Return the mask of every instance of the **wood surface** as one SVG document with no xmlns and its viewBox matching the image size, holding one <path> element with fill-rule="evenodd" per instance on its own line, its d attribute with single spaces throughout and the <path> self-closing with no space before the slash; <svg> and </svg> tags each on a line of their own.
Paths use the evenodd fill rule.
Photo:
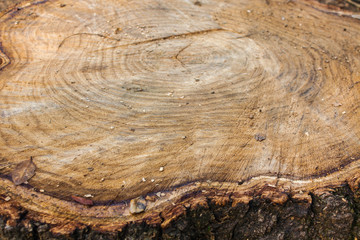
<svg viewBox="0 0 360 240">
<path fill-rule="evenodd" d="M 15 6 L 17 4 L 25 0 L 1 0 L 0 3 L 0 11 L 3 11 L 10 8 Z"/>
<path fill-rule="evenodd" d="M 79 226 L 91 226 L 104 231 L 118 231 L 129 222 L 144 221 L 164 225 L 185 210 L 181 208 L 185 197 L 199 191 L 205 196 L 215 193 L 246 203 L 256 194 L 264 194 L 273 201 L 280 203 L 288 199 L 284 194 L 302 194 L 348 183 L 355 188 L 359 176 L 360 140 L 359 113 L 360 81 L 360 27 L 358 15 L 343 9 L 326 8 L 323 4 L 310 1 L 232 1 L 148 0 L 144 1 L 86 0 L 46 0 L 23 2 L 11 10 L 4 12 L 0 19 L 0 183 L 0 193 L 4 200 L 2 211 L 10 211 L 9 203 L 27 210 L 28 218 L 52 224 L 55 234 L 70 231 Z M 19 166 L 32 158 L 36 167 L 35 174 L 16 187 L 11 177 Z M 202 202 L 195 196 L 191 201 L 194 206 Z"/>
</svg>

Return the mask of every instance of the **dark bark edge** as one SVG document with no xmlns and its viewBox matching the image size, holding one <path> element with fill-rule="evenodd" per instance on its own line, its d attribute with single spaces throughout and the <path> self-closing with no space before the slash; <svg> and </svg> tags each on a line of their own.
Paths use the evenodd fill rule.
<svg viewBox="0 0 360 240">
<path fill-rule="evenodd" d="M 160 224 L 143 223 L 130 223 L 120 230 L 113 232 L 101 232 L 89 227 L 76 227 L 68 234 L 54 233 L 55 227 L 45 223 L 33 221 L 27 217 L 27 211 L 19 209 L 17 217 L 4 215 L 0 217 L 0 239 L 353 239 L 360 236 L 360 190 L 353 191 L 349 185 L 345 185 L 326 191 L 305 193 L 302 197 L 286 194 L 285 201 L 275 202 L 261 195 L 255 196 L 248 202 L 238 202 L 230 196 L 221 196 L 205 197 L 203 202 L 193 207 L 188 204 L 181 206 L 186 210 L 165 224 L 166 212 L 161 212 L 160 217 L 164 221 Z M 192 199 L 198 196 L 191 196 Z"/>
</svg>

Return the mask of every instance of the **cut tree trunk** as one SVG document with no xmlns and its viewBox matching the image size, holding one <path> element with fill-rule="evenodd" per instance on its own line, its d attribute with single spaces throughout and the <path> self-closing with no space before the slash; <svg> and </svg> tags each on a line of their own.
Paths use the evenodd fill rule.
<svg viewBox="0 0 360 240">
<path fill-rule="evenodd" d="M 360 26 L 357 1 L 347 1 L 341 6 L 312 1 L 234 0 L 225 1 L 145 0 L 126 1 L 116 0 L 33 0 L 24 2 L 0 15 L 0 238 L 48 239 L 52 237 L 80 239 L 100 238 L 153 239 L 279 239 L 286 238 L 351 239 L 360 235 L 359 209 L 360 145 Z"/>
</svg>

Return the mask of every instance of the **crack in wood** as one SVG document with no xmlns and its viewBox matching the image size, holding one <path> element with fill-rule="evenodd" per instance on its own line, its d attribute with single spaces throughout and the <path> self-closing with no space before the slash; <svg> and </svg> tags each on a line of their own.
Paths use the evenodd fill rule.
<svg viewBox="0 0 360 240">
<path fill-rule="evenodd" d="M 174 58 L 178 61 L 179 61 L 181 65 L 185 68 L 186 68 L 184 62 L 179 59 L 179 55 L 185 50 L 193 44 L 191 43 L 189 44 L 178 51 L 178 52 L 175 56 Z"/>
<path fill-rule="evenodd" d="M 243 36 L 242 37 L 240 33 L 232 30 L 221 28 L 214 28 L 216 29 L 211 29 L 194 32 L 192 32 L 181 34 L 177 34 L 164 37 L 151 39 L 142 41 L 135 42 L 127 44 L 120 45 L 107 48 L 104 48 L 93 51 L 90 53 L 97 52 L 112 49 L 121 48 L 125 48 L 130 46 L 134 46 L 144 44 L 160 41 L 169 40 L 169 39 L 184 38 L 199 35 L 222 31 L 227 32 L 231 32 L 237 34 L 241 36 L 236 37 L 239 38 L 249 37 L 250 35 L 251 34 L 247 34 Z M 121 39 L 116 39 L 105 37 L 101 35 L 100 36 L 102 37 L 107 38 L 112 40 L 121 41 Z M 97 35 L 99 36 L 98 34 L 89 34 L 92 35 Z"/>
</svg>

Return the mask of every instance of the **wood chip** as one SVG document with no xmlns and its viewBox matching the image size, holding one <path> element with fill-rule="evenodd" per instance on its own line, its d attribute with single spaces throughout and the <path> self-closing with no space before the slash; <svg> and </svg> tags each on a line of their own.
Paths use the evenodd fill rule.
<svg viewBox="0 0 360 240">
<path fill-rule="evenodd" d="M 145 199 L 141 197 L 133 199 L 130 202 L 130 209 L 129 209 L 131 214 L 137 214 L 145 211 L 147 204 Z"/>
<path fill-rule="evenodd" d="M 36 166 L 33 162 L 32 157 L 28 160 L 26 160 L 18 164 L 12 172 L 11 174 L 12 180 L 15 185 L 19 185 L 25 182 L 31 178 L 35 175 Z"/>
</svg>

